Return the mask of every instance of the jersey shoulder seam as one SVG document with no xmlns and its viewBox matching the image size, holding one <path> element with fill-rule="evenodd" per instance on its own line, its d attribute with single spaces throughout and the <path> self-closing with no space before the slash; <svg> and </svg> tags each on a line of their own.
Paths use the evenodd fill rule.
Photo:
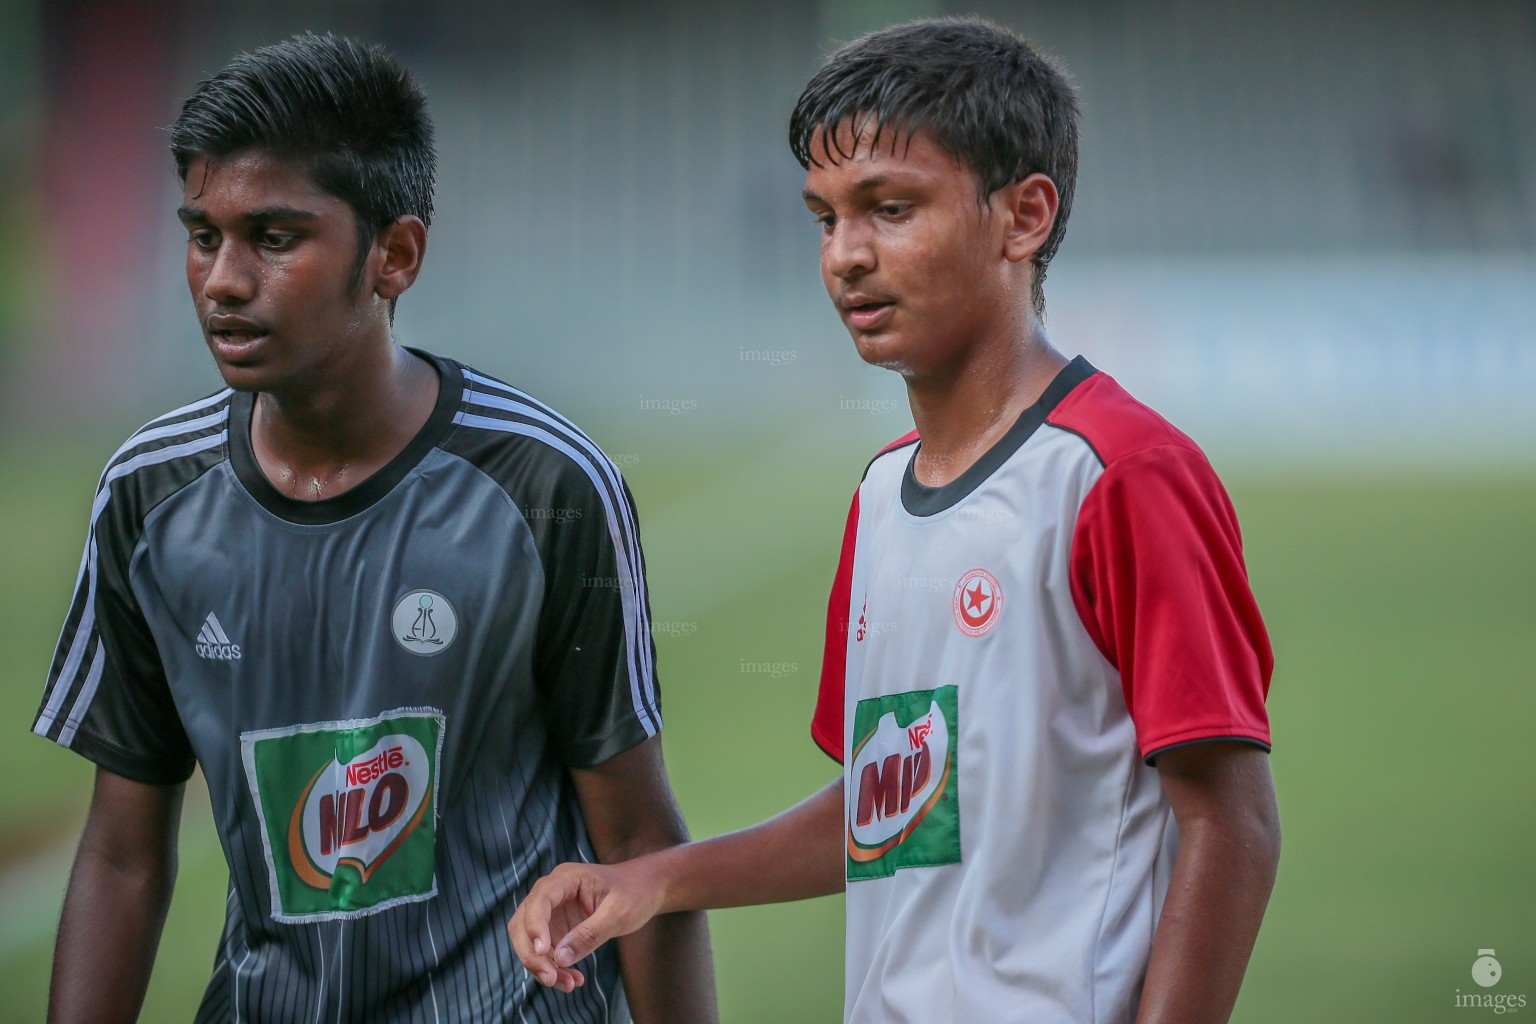
<svg viewBox="0 0 1536 1024">
<path fill-rule="evenodd" d="M 482 436 L 518 436 L 541 444 L 551 458 L 557 458 L 585 472 L 578 454 L 586 454 L 592 462 L 605 462 L 617 472 L 617 468 L 598 444 L 570 419 L 543 402 L 507 383 L 466 366 L 460 365 L 466 387 L 453 421 L 456 435 L 460 430 Z M 499 429 L 493 424 L 497 421 L 519 425 L 527 430 Z M 475 394 L 491 401 L 477 403 L 472 398 Z M 524 419 L 516 420 L 495 413 L 507 413 Z M 561 450 L 559 443 L 563 443 L 577 454 Z M 463 452 L 451 451 L 456 455 L 465 457 Z M 443 441 L 445 447 L 454 434 Z M 497 390 L 486 388 L 487 383 Z"/>
<path fill-rule="evenodd" d="M 867 463 L 861 478 L 861 482 L 868 477 L 868 473 L 875 463 L 886 456 L 921 442 L 916 430 L 913 430 L 880 449 Z"/>
<path fill-rule="evenodd" d="M 205 460 L 207 465 L 191 477 L 155 496 L 141 507 L 133 509 L 131 517 L 137 524 L 141 536 L 151 515 L 167 501 L 188 488 L 228 460 L 228 438 L 232 391 L 227 389 L 197 403 L 183 407 L 150 421 L 130 435 L 109 460 L 101 475 L 93 501 L 102 501 L 103 491 L 107 495 L 101 506 L 102 512 L 115 503 L 122 508 L 121 485 L 152 469 Z M 188 451 L 153 459 L 127 469 L 136 460 L 189 444 L 198 446 Z M 129 456 L 139 445 L 157 441 L 171 441 Z M 203 412 L 199 416 L 168 422 L 171 418 L 191 411 Z"/>
<path fill-rule="evenodd" d="M 1106 458 L 1101 450 L 1086 433 L 1071 426 L 1047 420 L 1045 425 L 1079 438 L 1104 468 L 1120 463 L 1146 452 L 1161 448 L 1170 448 L 1203 457 L 1203 451 L 1190 440 L 1176 435 L 1152 438 L 1141 444 L 1115 453 L 1112 457 Z"/>
</svg>

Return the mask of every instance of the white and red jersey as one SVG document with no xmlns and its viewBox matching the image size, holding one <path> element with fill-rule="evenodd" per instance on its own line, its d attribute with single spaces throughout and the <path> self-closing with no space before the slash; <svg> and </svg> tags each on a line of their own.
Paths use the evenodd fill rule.
<svg viewBox="0 0 1536 1024">
<path fill-rule="evenodd" d="M 915 432 L 878 454 L 854 496 L 829 609 L 826 654 L 812 733 L 819 746 L 844 764 L 848 879 L 846 1021 L 862 1024 L 1132 1022 L 1177 845 L 1176 826 L 1152 761 L 1162 750 L 1219 738 L 1269 746 L 1265 699 L 1273 658 L 1247 578 L 1235 512 L 1207 459 L 1190 439 L 1078 357 L 991 450 L 950 485 L 927 488 L 914 477 Z"/>
</svg>

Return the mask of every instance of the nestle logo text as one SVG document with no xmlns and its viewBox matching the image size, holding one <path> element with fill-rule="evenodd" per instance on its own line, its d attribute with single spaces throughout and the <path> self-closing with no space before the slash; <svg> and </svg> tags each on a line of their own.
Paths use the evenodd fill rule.
<svg viewBox="0 0 1536 1024">
<path fill-rule="evenodd" d="M 365 761 L 353 763 L 346 766 L 346 785 L 351 786 L 360 786 L 365 785 L 380 777 L 387 771 L 400 768 L 404 765 L 403 747 L 395 746 L 381 752 L 374 757 Z"/>
</svg>

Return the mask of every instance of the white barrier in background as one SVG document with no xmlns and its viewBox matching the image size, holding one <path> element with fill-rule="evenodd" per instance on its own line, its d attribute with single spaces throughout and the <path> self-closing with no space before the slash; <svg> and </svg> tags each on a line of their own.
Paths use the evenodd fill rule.
<svg viewBox="0 0 1536 1024">
<path fill-rule="evenodd" d="M 1488 462 L 1536 460 L 1536 258 L 1452 257 L 1353 257 L 1062 261 L 1047 281 L 1049 333 L 1064 350 L 1082 352 L 1211 448 L 1304 460 L 1335 457 Z"/>
</svg>

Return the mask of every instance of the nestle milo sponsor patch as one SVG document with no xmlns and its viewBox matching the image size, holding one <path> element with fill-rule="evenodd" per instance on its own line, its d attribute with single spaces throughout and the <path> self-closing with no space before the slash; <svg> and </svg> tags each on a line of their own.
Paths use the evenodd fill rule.
<svg viewBox="0 0 1536 1024">
<path fill-rule="evenodd" d="M 376 718 L 302 725 L 244 733 L 241 737 L 242 758 L 249 787 L 259 813 L 275 920 L 300 921 L 358 917 L 401 903 L 428 899 L 436 894 L 435 861 L 436 800 L 445 717 L 434 708 L 390 710 Z"/>
<path fill-rule="evenodd" d="M 959 863 L 961 856 L 956 743 L 958 732 L 957 687 L 950 686 L 860 700 L 857 704 L 853 732 L 853 748 L 847 779 L 847 879 L 851 881 L 889 876 L 901 868 Z"/>
</svg>

